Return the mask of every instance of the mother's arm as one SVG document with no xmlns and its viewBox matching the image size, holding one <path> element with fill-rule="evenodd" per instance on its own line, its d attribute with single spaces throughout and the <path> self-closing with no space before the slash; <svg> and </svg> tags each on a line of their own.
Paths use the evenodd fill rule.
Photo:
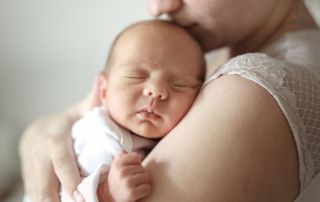
<svg viewBox="0 0 320 202">
<path fill-rule="evenodd" d="M 98 89 L 102 78 L 102 73 L 99 73 L 96 77 L 91 90 L 85 99 L 63 112 L 54 115 L 50 115 L 39 119 L 30 125 L 23 135 L 20 141 L 19 151 L 21 160 L 24 185 L 25 191 L 29 198 L 34 202 L 56 202 L 60 201 L 59 195 L 60 183 L 67 195 L 81 200 L 81 196 L 78 192 L 74 192 L 80 181 L 80 176 L 74 153 L 72 148 L 71 129 L 74 122 L 86 111 L 92 108 L 92 107 L 100 105 L 98 97 Z"/>
<path fill-rule="evenodd" d="M 60 184 L 57 177 L 59 177 L 63 186 L 67 193 L 71 196 L 77 185 L 80 181 L 80 177 L 72 147 L 72 141 L 69 132 L 74 119 L 69 113 L 61 113 L 44 117 L 34 122 L 24 133 L 20 143 L 20 155 L 22 167 L 22 171 L 25 191 L 30 199 L 35 202 L 57 202 L 61 200 L 58 195 Z"/>
<path fill-rule="evenodd" d="M 292 201 L 299 192 L 298 165 L 296 147 L 287 122 L 278 105 L 271 95 L 255 83 L 234 75 L 225 75 L 212 82 L 203 89 L 190 111 L 180 123 L 167 137 L 163 139 L 144 161 L 147 170 L 151 173 L 153 190 L 150 196 L 142 201 L 221 201 L 225 202 L 229 201 L 280 202 Z"/>
</svg>

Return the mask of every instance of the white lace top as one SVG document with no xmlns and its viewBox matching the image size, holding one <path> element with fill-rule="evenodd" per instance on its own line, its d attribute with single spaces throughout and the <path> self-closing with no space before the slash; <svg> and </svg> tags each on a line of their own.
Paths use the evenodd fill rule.
<svg viewBox="0 0 320 202">
<path fill-rule="evenodd" d="M 290 33 L 265 49 L 262 53 L 252 53 L 241 55 L 230 60 L 211 75 L 205 83 L 206 84 L 224 74 L 236 74 L 255 82 L 267 90 L 279 104 L 289 124 L 296 143 L 299 159 L 299 169 L 301 193 L 320 171 L 320 30 L 307 30 L 305 31 L 299 31 Z"/>
</svg>

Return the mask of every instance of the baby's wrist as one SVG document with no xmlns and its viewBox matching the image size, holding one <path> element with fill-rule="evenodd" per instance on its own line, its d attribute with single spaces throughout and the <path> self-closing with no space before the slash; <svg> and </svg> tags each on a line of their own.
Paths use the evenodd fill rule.
<svg viewBox="0 0 320 202">
<path fill-rule="evenodd" d="M 108 183 L 103 183 L 98 186 L 97 193 L 98 198 L 99 202 L 115 202 L 109 191 Z"/>
</svg>

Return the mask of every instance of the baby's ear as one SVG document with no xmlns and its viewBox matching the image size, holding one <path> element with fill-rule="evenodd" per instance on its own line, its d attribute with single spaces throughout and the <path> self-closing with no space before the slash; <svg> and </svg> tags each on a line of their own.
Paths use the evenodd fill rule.
<svg viewBox="0 0 320 202">
<path fill-rule="evenodd" d="M 99 98 L 102 103 L 106 100 L 107 94 L 106 96 L 107 84 L 107 75 L 104 73 L 103 73 L 99 75 Z"/>
</svg>

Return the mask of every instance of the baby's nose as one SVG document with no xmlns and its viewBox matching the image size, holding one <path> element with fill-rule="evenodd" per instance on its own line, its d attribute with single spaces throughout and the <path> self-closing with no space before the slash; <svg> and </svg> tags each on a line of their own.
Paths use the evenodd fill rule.
<svg viewBox="0 0 320 202">
<path fill-rule="evenodd" d="M 155 98 L 158 98 L 160 100 L 164 100 L 168 97 L 168 93 L 166 89 L 164 87 L 154 86 L 149 86 L 145 88 L 144 88 L 143 92 L 144 96 Z"/>
</svg>

